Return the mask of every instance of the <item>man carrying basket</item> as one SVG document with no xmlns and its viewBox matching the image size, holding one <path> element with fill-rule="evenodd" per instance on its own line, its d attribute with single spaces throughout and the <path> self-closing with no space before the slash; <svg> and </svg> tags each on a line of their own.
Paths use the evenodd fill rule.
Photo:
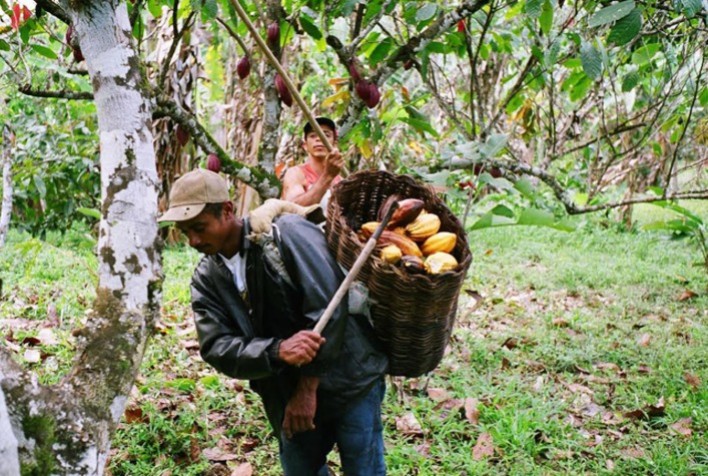
<svg viewBox="0 0 708 476">
<path fill-rule="evenodd" d="M 214 368 L 230 377 L 249 380 L 252 389 L 261 396 L 267 417 L 279 441 L 281 463 L 286 476 L 328 475 L 326 459 L 334 444 L 338 446 L 344 475 L 385 475 L 381 414 L 387 358 L 380 348 L 364 310 L 350 309 L 346 302 L 339 305 L 321 335 L 311 331 L 345 276 L 329 251 L 322 231 L 299 215 L 287 214 L 275 219 L 270 235 L 253 233 L 252 224 L 258 221 L 258 209 L 246 218 L 236 218 L 227 182 L 216 173 L 199 169 L 186 174 L 174 183 L 169 198 L 169 207 L 159 221 L 174 222 L 189 240 L 189 245 L 204 254 L 193 275 L 191 286 L 192 303 L 202 358 Z"/>
</svg>

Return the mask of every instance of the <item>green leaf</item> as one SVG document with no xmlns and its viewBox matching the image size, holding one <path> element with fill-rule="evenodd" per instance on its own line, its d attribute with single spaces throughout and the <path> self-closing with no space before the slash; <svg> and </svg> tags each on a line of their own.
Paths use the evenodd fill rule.
<svg viewBox="0 0 708 476">
<path fill-rule="evenodd" d="M 488 158 L 493 158 L 507 146 L 508 136 L 505 134 L 491 134 L 487 139 L 480 149 L 482 156 Z"/>
<path fill-rule="evenodd" d="M 8 42 L 2 39 L 0 39 L 0 51 L 10 51 L 11 48 Z"/>
<path fill-rule="evenodd" d="M 80 207 L 81 208 L 77 208 L 77 211 L 82 214 L 89 217 L 101 220 L 101 213 L 98 209 L 94 208 L 90 208 Z"/>
<path fill-rule="evenodd" d="M 45 198 L 46 196 L 47 191 L 45 183 L 41 177 L 37 175 L 35 175 L 33 179 L 36 188 L 41 198 Z"/>
<path fill-rule="evenodd" d="M 516 224 L 513 218 L 508 218 L 503 216 L 495 215 L 490 212 L 484 215 L 477 220 L 470 228 L 470 230 L 475 230 L 499 226 L 508 226 Z"/>
<path fill-rule="evenodd" d="M 632 63 L 638 66 L 642 66 L 651 62 L 652 58 L 658 53 L 662 46 L 658 43 L 652 43 L 641 47 L 634 51 L 632 58 Z"/>
<path fill-rule="evenodd" d="M 699 97 L 699 101 L 702 107 L 704 107 L 708 106 L 708 87 L 701 89 L 701 91 Z"/>
<path fill-rule="evenodd" d="M 521 211 L 520 215 L 517 221 L 518 226 L 519 225 L 544 226 L 564 231 L 572 231 L 576 228 L 569 223 L 564 221 L 557 221 L 555 217 L 552 213 L 546 211 L 533 208 L 528 208 Z"/>
<path fill-rule="evenodd" d="M 603 8 L 591 17 L 588 23 L 589 27 L 595 27 L 614 22 L 628 15 L 631 11 L 635 9 L 635 2 L 632 0 L 627 0 Z"/>
<path fill-rule="evenodd" d="M 622 92 L 627 92 L 632 90 L 638 84 L 640 79 L 640 75 L 635 71 L 633 71 L 625 75 L 622 81 Z"/>
<path fill-rule="evenodd" d="M 434 16 L 437 11 L 438 6 L 434 3 L 426 3 L 420 8 L 416 11 L 415 19 L 417 22 L 421 22 L 429 20 Z"/>
<path fill-rule="evenodd" d="M 583 77 L 572 86 L 570 90 L 569 97 L 572 101 L 577 101 L 585 97 L 588 91 L 593 85 L 593 80 L 587 76 L 583 74 Z"/>
<path fill-rule="evenodd" d="M 531 18 L 535 19 L 539 17 L 542 11 L 542 7 L 545 0 L 526 0 L 524 8 L 524 12 Z"/>
<path fill-rule="evenodd" d="M 502 216 L 510 218 L 514 218 L 514 214 L 512 210 L 508 207 L 500 204 L 496 206 L 492 209 L 490 213 L 491 213 L 498 216 Z"/>
<path fill-rule="evenodd" d="M 193 392 L 195 390 L 196 384 L 194 380 L 187 378 L 177 378 L 172 380 L 165 383 L 166 386 L 172 388 L 176 389 L 182 392 L 189 393 Z"/>
<path fill-rule="evenodd" d="M 33 44 L 29 46 L 31 46 L 32 50 L 45 57 L 51 59 L 57 59 L 58 57 L 56 53 L 50 48 L 43 45 L 35 44 Z"/>
<path fill-rule="evenodd" d="M 162 2 L 158 0 L 149 0 L 147 4 L 148 10 L 153 17 L 158 18 L 162 15 Z"/>
<path fill-rule="evenodd" d="M 369 57 L 369 63 L 372 67 L 383 61 L 387 56 L 390 51 L 394 45 L 393 39 L 389 37 L 386 37 L 377 45 L 371 53 Z"/>
<path fill-rule="evenodd" d="M 304 14 L 300 16 L 300 24 L 304 31 L 315 40 L 319 40 L 323 37 L 322 33 L 319 29 L 314 23 L 312 19 L 307 15 Z"/>
<path fill-rule="evenodd" d="M 427 121 L 410 117 L 406 118 L 403 118 L 402 121 L 408 124 L 413 127 L 417 131 L 422 133 L 427 132 L 431 134 L 435 137 L 439 136 L 438 132 L 433 128 L 431 124 Z"/>
<path fill-rule="evenodd" d="M 588 77 L 594 80 L 600 78 L 602 71 L 602 60 L 600 52 L 591 44 L 587 42 L 584 42 L 581 47 L 580 51 L 583 70 Z"/>
<path fill-rule="evenodd" d="M 23 43 L 23 44 L 27 44 L 31 33 L 31 28 L 27 22 L 19 27 L 19 31 L 21 39 Z"/>
<path fill-rule="evenodd" d="M 218 14 L 218 5 L 216 0 L 204 0 L 202 11 L 202 18 L 210 20 L 216 18 Z"/>
<path fill-rule="evenodd" d="M 546 0 L 543 4 L 541 14 L 539 18 L 539 22 L 542 33 L 547 37 L 550 33 L 552 28 L 553 22 L 554 10 L 550 0 Z"/>
<path fill-rule="evenodd" d="M 220 388 L 221 382 L 219 376 L 215 374 L 211 374 L 213 375 L 208 375 L 200 378 L 199 381 L 205 388 L 215 390 Z"/>
<path fill-rule="evenodd" d="M 700 11 L 702 7 L 701 0 L 681 0 L 677 3 L 680 3 L 682 7 L 682 11 L 688 18 L 692 18 L 694 16 Z"/>
<path fill-rule="evenodd" d="M 514 183 L 514 188 L 520 192 L 523 196 L 529 199 L 535 198 L 535 188 L 531 182 L 525 178 L 521 178 Z"/>
<path fill-rule="evenodd" d="M 673 202 L 665 201 L 658 201 L 656 202 L 650 202 L 650 204 L 658 207 L 670 210 L 681 215 L 698 224 L 703 223 L 703 221 L 700 217 L 689 210 Z"/>
<path fill-rule="evenodd" d="M 632 40 L 640 32 L 642 25 L 642 20 L 641 9 L 636 8 L 622 19 L 618 20 L 612 28 L 607 39 L 608 43 L 613 43 L 619 46 L 626 44 Z"/>
</svg>

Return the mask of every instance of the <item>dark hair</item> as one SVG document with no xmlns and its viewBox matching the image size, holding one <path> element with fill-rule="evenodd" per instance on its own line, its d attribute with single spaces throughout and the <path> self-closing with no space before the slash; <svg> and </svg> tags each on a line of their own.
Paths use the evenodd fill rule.
<svg viewBox="0 0 708 476">
<path fill-rule="evenodd" d="M 335 140 L 337 137 L 337 130 L 336 123 L 332 119 L 325 117 L 318 117 L 314 120 L 320 125 L 327 126 L 334 132 Z M 306 122 L 306 123 L 303 129 L 303 136 L 307 136 L 311 132 L 314 130 L 310 122 Z"/>
<path fill-rule="evenodd" d="M 212 215 L 216 218 L 220 218 L 222 214 L 223 210 L 223 203 L 219 202 L 220 203 L 207 203 L 202 211 L 202 212 L 206 212 Z"/>
</svg>

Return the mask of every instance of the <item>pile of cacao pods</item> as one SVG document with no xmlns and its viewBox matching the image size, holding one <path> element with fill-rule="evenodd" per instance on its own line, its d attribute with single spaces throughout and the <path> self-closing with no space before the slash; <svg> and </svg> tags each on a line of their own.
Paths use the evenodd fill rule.
<svg viewBox="0 0 708 476">
<path fill-rule="evenodd" d="M 361 227 L 360 234 L 363 239 L 368 239 L 376 230 L 381 220 L 393 202 L 398 200 L 399 206 L 394 212 L 386 228 L 378 239 L 378 244 L 381 248 L 379 255 L 382 261 L 391 265 L 399 266 L 407 272 L 414 274 L 426 273 L 433 275 L 455 270 L 459 267 L 456 258 L 451 254 L 456 245 L 457 237 L 455 233 L 440 230 L 441 221 L 437 214 L 426 212 L 423 200 L 411 198 L 400 200 L 398 196 L 392 195 L 381 206 L 377 215 L 378 221 L 365 222 Z"/>
</svg>

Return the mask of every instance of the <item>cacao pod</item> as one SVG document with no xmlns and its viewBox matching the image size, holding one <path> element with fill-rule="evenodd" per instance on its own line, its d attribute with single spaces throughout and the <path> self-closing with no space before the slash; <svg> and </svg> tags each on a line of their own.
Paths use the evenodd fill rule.
<svg viewBox="0 0 708 476">
<path fill-rule="evenodd" d="M 402 258 L 402 253 L 401 249 L 397 246 L 392 244 L 385 247 L 381 250 L 380 255 L 381 259 L 385 262 L 392 264 L 396 264 Z"/>
<path fill-rule="evenodd" d="M 221 169 L 221 165 L 220 160 L 216 154 L 212 153 L 210 153 L 207 158 L 207 160 L 206 165 L 208 170 L 218 173 Z"/>
<path fill-rule="evenodd" d="M 371 221 L 371 222 L 364 223 L 361 227 L 361 231 L 362 233 L 367 239 L 372 236 L 378 227 L 380 223 L 375 221 Z"/>
<path fill-rule="evenodd" d="M 357 83 L 361 81 L 361 76 L 358 70 L 354 61 L 352 61 L 349 65 L 349 70 L 351 78 L 353 79 L 355 83 Z"/>
<path fill-rule="evenodd" d="M 73 56 L 74 59 L 76 63 L 83 61 L 85 59 L 81 50 L 79 46 L 72 48 Z"/>
<path fill-rule="evenodd" d="M 288 88 L 280 74 L 276 74 L 275 79 L 275 86 L 277 90 L 282 103 L 289 107 L 291 107 L 293 103 L 293 99 L 291 94 Z"/>
<path fill-rule="evenodd" d="M 404 236 L 395 233 L 389 230 L 384 230 L 379 239 L 378 243 L 384 245 L 395 245 L 406 255 L 412 255 L 422 257 L 422 252 L 415 242 Z"/>
<path fill-rule="evenodd" d="M 411 59 L 409 59 L 405 61 L 403 66 L 405 70 L 410 70 L 414 65 L 415 64 L 413 60 Z"/>
<path fill-rule="evenodd" d="M 410 198 L 408 199 L 400 200 L 398 203 L 398 207 L 394 212 L 388 224 L 387 228 L 392 229 L 401 226 L 405 226 L 415 220 L 423 210 L 424 202 L 419 199 Z"/>
<path fill-rule="evenodd" d="M 426 272 L 425 269 L 423 260 L 419 256 L 405 255 L 401 259 L 401 264 L 404 270 L 413 274 L 421 274 Z"/>
<path fill-rule="evenodd" d="M 424 241 L 439 231 L 441 224 L 440 218 L 436 215 L 431 213 L 421 213 L 415 220 L 407 225 L 406 230 L 407 235 L 415 241 Z"/>
<path fill-rule="evenodd" d="M 457 236 L 453 233 L 447 232 L 439 232 L 425 240 L 425 241 L 421 247 L 421 249 L 426 256 L 438 252 L 450 253 L 455 248 Z"/>
<path fill-rule="evenodd" d="M 457 23 L 457 31 L 461 33 L 464 33 L 465 31 L 465 21 L 461 19 Z"/>
<path fill-rule="evenodd" d="M 356 83 L 355 88 L 357 94 L 362 100 L 366 105 L 370 99 L 370 89 L 369 84 L 366 80 L 361 80 Z"/>
<path fill-rule="evenodd" d="M 280 28 L 278 23 L 274 22 L 269 25 L 267 31 L 267 41 L 270 48 L 274 50 L 278 48 L 280 44 Z"/>
<path fill-rule="evenodd" d="M 375 83 L 369 83 L 369 96 L 368 100 L 364 100 L 364 101 L 368 108 L 372 109 L 376 107 L 380 100 L 380 93 L 378 88 Z"/>
<path fill-rule="evenodd" d="M 379 207 L 377 214 L 377 220 L 382 221 L 392 203 L 401 200 L 400 196 L 396 195 L 397 194 L 392 194 L 385 199 Z"/>
<path fill-rule="evenodd" d="M 458 265 L 457 261 L 453 256 L 448 253 L 442 252 L 435 252 L 427 257 L 424 262 L 425 270 L 430 274 L 440 274 L 448 271 L 452 271 L 456 269 Z"/>
<path fill-rule="evenodd" d="M 397 227 L 396 227 L 391 230 L 392 231 L 397 234 L 404 236 L 406 236 L 406 228 L 401 226 Z"/>
<path fill-rule="evenodd" d="M 236 67 L 238 76 L 242 80 L 249 76 L 251 69 L 251 65 L 249 57 L 246 55 L 239 60 Z"/>
<path fill-rule="evenodd" d="M 178 123 L 176 130 L 176 137 L 179 145 L 181 146 L 185 146 L 189 140 L 190 136 L 190 135 L 189 131 L 188 131 L 180 125 Z"/>
</svg>

